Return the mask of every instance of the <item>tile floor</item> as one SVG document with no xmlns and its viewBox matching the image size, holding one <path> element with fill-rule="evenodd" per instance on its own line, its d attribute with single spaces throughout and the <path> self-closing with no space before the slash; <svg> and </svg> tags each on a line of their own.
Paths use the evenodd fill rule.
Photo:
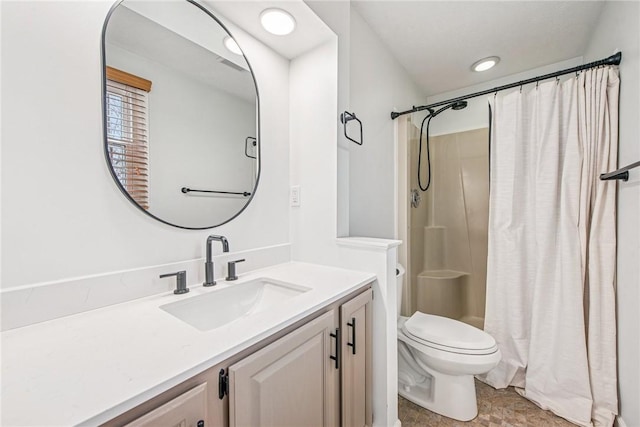
<svg viewBox="0 0 640 427">
<path fill-rule="evenodd" d="M 501 390 L 496 390 L 489 386 L 476 380 L 476 386 L 479 414 L 474 420 L 467 422 L 456 421 L 431 412 L 399 396 L 399 417 L 403 427 L 474 427 L 478 426 L 499 427 L 575 427 L 575 425 L 547 411 L 541 409 L 531 402 L 517 394 L 513 387 Z"/>
</svg>

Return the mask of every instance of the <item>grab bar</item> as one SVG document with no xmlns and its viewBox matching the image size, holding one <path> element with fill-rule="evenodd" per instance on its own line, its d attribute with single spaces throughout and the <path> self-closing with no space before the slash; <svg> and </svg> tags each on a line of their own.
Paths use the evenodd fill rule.
<svg viewBox="0 0 640 427">
<path fill-rule="evenodd" d="M 600 180 L 619 180 L 628 181 L 629 177 L 629 173 L 628 171 L 637 167 L 640 167 L 640 161 L 639 161 L 614 171 L 600 175 Z"/>
<path fill-rule="evenodd" d="M 252 194 L 249 192 L 233 192 L 223 191 L 205 190 L 201 190 L 191 189 L 186 187 L 182 187 L 181 190 L 182 193 L 196 192 L 209 193 L 225 194 L 236 195 L 241 195 L 245 197 L 249 196 Z"/>
</svg>

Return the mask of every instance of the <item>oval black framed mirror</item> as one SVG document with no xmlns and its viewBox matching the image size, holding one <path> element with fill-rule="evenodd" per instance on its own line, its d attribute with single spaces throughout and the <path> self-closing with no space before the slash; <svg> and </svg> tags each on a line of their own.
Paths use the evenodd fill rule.
<svg viewBox="0 0 640 427">
<path fill-rule="evenodd" d="M 206 229 L 222 225 L 239 215 L 252 200 L 258 184 L 260 173 L 259 103 L 257 84 L 251 66 L 229 31 L 211 12 L 192 0 L 160 1 L 136 0 L 121 0 L 112 7 L 105 21 L 102 38 L 103 92 L 102 96 L 104 152 L 111 175 L 122 192 L 132 203 L 151 217 L 166 224 L 185 229 Z"/>
</svg>

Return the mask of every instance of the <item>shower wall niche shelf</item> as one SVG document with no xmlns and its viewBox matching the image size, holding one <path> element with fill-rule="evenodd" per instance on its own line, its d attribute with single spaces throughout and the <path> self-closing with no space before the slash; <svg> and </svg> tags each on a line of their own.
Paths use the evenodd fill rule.
<svg viewBox="0 0 640 427">
<path fill-rule="evenodd" d="M 460 272 L 451 270 L 426 270 L 418 275 L 416 291 L 417 309 L 422 312 L 451 318 L 458 319 L 464 316 L 464 305 L 460 302 L 464 300 L 464 287 L 470 274 L 464 272 Z"/>
<path fill-rule="evenodd" d="M 441 279 L 445 280 L 454 279 L 458 279 L 464 276 L 466 276 L 469 274 L 467 272 L 463 272 L 452 270 L 426 270 L 420 273 L 419 277 L 429 279 Z"/>
</svg>

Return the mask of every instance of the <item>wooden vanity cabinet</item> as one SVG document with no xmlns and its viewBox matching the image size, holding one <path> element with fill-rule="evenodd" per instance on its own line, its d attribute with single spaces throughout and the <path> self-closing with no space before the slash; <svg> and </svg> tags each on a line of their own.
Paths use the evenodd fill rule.
<svg viewBox="0 0 640 427">
<path fill-rule="evenodd" d="M 339 425 L 339 362 L 330 358 L 339 351 L 339 344 L 336 340 L 337 318 L 334 311 L 330 311 L 315 319 L 250 356 L 229 367 L 229 411 L 231 427 L 260 426 L 319 426 L 331 427 Z"/>
<path fill-rule="evenodd" d="M 340 306 L 340 328 L 342 332 L 341 369 L 341 401 L 342 405 L 341 418 L 341 426 L 346 427 L 359 427 L 372 425 L 372 308 L 372 290 L 369 289 Z"/>
<path fill-rule="evenodd" d="M 372 373 L 371 356 L 372 289 L 368 288 L 351 295 L 323 309 L 192 378 L 104 424 L 108 426 L 146 427 L 271 427 L 327 426 L 360 427 L 372 425 L 371 383 Z"/>
<path fill-rule="evenodd" d="M 372 290 L 368 289 L 363 292 L 252 355 L 229 367 L 229 399 L 230 427 L 303 426 L 324 426 L 363 427 L 372 425 L 372 342 L 371 335 L 372 313 Z"/>
</svg>

